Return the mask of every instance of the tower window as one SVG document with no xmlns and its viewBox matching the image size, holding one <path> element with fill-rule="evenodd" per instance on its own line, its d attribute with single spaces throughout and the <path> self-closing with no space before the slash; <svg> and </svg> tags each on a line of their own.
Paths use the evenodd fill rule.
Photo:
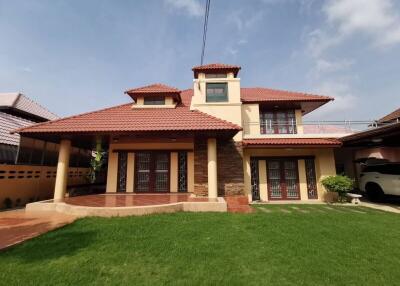
<svg viewBox="0 0 400 286">
<path fill-rule="evenodd" d="M 153 97 L 144 97 L 144 105 L 165 105 L 165 97 L 161 97 L 157 96 L 158 97 L 153 96 L 155 97 L 151 96 Z"/>
<path fill-rule="evenodd" d="M 223 73 L 215 74 L 214 73 L 208 74 L 206 73 L 205 76 L 205 78 L 226 78 L 227 76 L 228 75 Z"/>
<path fill-rule="evenodd" d="M 206 102 L 226 102 L 228 101 L 227 88 L 227 84 L 225 83 L 207 83 L 206 86 Z"/>
</svg>

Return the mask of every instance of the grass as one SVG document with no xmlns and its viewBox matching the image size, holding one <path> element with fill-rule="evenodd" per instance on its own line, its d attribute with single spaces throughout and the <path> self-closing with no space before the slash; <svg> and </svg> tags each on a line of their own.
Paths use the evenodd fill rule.
<svg viewBox="0 0 400 286">
<path fill-rule="evenodd" d="M 274 205 L 257 207 L 257 212 L 252 214 L 208 213 L 180 213 L 139 217 L 111 218 L 88 218 L 79 220 L 69 226 L 46 234 L 0 253 L 0 285 L 16 285 L 400 285 L 400 219 L 399 215 L 358 207 L 329 207 L 318 205 Z"/>
</svg>

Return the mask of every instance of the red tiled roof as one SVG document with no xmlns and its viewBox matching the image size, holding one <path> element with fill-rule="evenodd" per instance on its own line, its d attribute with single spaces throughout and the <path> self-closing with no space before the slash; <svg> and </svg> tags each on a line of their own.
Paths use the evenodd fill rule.
<svg viewBox="0 0 400 286">
<path fill-rule="evenodd" d="M 132 103 L 121 105 L 101 110 L 64 118 L 58 120 L 50 121 L 34 125 L 30 127 L 19 129 L 14 132 L 21 133 L 62 133 L 107 132 L 135 132 L 158 131 L 214 131 L 223 130 L 238 131 L 242 128 L 227 121 L 212 116 L 196 110 L 192 111 L 186 106 L 181 104 L 175 108 L 148 108 L 144 109 L 136 108 L 132 109 Z"/>
<path fill-rule="evenodd" d="M 168 86 L 163 84 L 158 83 L 156 84 L 152 84 L 147 86 L 136 88 L 130 89 L 125 92 L 129 94 L 138 93 L 142 94 L 143 93 L 179 93 L 180 91 L 176 88 Z"/>
<path fill-rule="evenodd" d="M 265 88 L 241 88 L 241 98 L 242 102 L 257 102 L 280 101 L 329 101 L 334 99 L 332 97 L 316 95 L 308 94 L 304 93 L 292 92 L 280 90 L 276 90 Z M 186 104 L 190 106 L 191 98 L 193 95 L 193 89 L 188 89 L 181 92 L 182 102 L 185 92 Z M 299 95 L 293 95 L 297 93 Z M 253 100 L 249 100 L 252 98 Z"/>
<path fill-rule="evenodd" d="M 231 65 L 219 63 L 211 63 L 213 64 L 209 64 L 197 66 L 193 67 L 192 70 L 194 72 L 195 78 L 197 78 L 199 72 L 230 72 L 230 71 L 234 72 L 235 78 L 241 68 L 242 67 L 235 65 Z"/>
<path fill-rule="evenodd" d="M 339 140 L 331 138 L 264 138 L 260 139 L 243 139 L 243 146 L 261 146 L 259 145 L 268 146 L 275 146 L 279 147 L 286 146 L 290 147 L 309 146 L 321 146 L 334 147 L 338 147 L 342 144 Z"/>
<path fill-rule="evenodd" d="M 399 118 L 400 118 L 400 108 L 398 108 L 398 109 L 379 119 L 378 122 L 380 123 L 384 123 L 394 121 Z"/>
<path fill-rule="evenodd" d="M 180 90 L 177 89 L 166 85 L 157 83 L 158 84 L 153 84 L 146 86 L 127 90 L 127 91 L 124 92 L 130 96 L 130 97 L 136 101 L 137 97 L 139 96 L 143 97 L 144 96 L 171 96 L 176 100 L 179 102 L 181 101 L 180 94 Z"/>
<path fill-rule="evenodd" d="M 278 90 L 266 88 L 254 87 L 256 88 L 241 88 L 241 98 L 242 102 L 264 102 L 287 101 L 321 101 L 326 102 L 334 99 L 331 97 L 311 94 L 281 90 Z"/>
</svg>

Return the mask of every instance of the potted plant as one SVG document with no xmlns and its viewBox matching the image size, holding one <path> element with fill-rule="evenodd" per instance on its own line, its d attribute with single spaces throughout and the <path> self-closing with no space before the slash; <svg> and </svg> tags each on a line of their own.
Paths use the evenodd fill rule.
<svg viewBox="0 0 400 286">
<path fill-rule="evenodd" d="M 328 176 L 321 180 L 322 185 L 325 187 L 328 192 L 333 192 L 338 194 L 338 198 L 339 202 L 344 202 L 346 199 L 346 194 L 353 189 L 354 184 L 353 180 L 346 176 L 342 175 L 337 175 L 333 176 Z"/>
</svg>

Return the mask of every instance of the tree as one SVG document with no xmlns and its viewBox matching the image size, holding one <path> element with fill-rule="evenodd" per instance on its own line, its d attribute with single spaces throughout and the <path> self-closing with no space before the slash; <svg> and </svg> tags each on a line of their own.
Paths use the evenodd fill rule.
<svg viewBox="0 0 400 286">
<path fill-rule="evenodd" d="M 99 173 L 104 163 L 105 152 L 102 149 L 101 145 L 101 141 L 98 141 L 96 145 L 96 151 L 93 153 L 96 155 L 91 158 L 90 167 L 90 171 L 88 175 L 89 179 L 90 182 L 93 183 L 96 181 L 97 174 Z"/>
</svg>

